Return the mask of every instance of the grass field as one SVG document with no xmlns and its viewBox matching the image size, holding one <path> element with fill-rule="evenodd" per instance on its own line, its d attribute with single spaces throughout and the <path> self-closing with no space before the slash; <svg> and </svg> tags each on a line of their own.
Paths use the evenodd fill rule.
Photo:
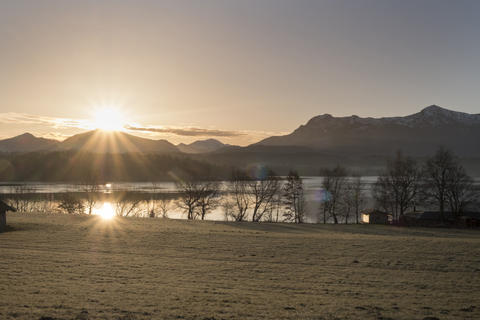
<svg viewBox="0 0 480 320">
<path fill-rule="evenodd" d="M 72 216 L 55 214 L 7 213 L 7 222 L 14 230 L 0 234 L 0 319 L 278 319 L 480 319 L 480 232 L 471 230 L 400 228 L 390 226 L 245 223 L 136 218 L 115 218 L 107 220 L 97 216 Z"/>
</svg>

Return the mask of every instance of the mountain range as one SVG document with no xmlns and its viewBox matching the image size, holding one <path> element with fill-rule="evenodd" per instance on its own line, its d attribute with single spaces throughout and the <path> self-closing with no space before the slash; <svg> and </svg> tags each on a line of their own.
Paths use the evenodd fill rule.
<svg viewBox="0 0 480 320">
<path fill-rule="evenodd" d="M 105 131 L 98 129 L 91 131 L 74 135 L 60 142 L 56 140 L 42 138 L 38 138 L 29 133 L 26 133 L 16 137 L 3 140 L 0 140 L 0 152 L 19 152 L 48 151 L 77 150 L 101 153 L 107 152 L 112 153 L 136 152 L 163 153 L 186 153 L 190 154 L 207 153 L 215 151 L 222 148 L 231 146 L 214 139 L 196 141 L 188 145 L 182 143 L 176 146 L 164 139 L 158 140 L 147 139 L 121 132 L 111 131 Z"/>
<path fill-rule="evenodd" d="M 37 138 L 28 133 L 10 139 L 0 140 L 0 152 L 19 152 L 67 150 L 81 150 L 95 152 L 142 152 L 165 153 L 210 154 L 278 154 L 313 153 L 340 156 L 391 156 L 400 148 L 406 155 L 419 156 L 432 155 L 440 144 L 453 149 L 456 155 L 463 157 L 480 157 L 480 114 L 470 114 L 448 110 L 432 105 L 414 114 L 404 117 L 362 118 L 355 115 L 347 117 L 337 117 L 327 114 L 317 116 L 287 135 L 270 137 L 247 147 L 232 146 L 213 139 L 197 141 L 187 145 L 182 143 L 176 146 L 166 140 L 155 140 L 142 138 L 121 132 L 108 132 L 97 130 L 75 135 L 61 142 L 42 138 Z"/>
<path fill-rule="evenodd" d="M 347 117 L 334 117 L 329 114 L 320 115 L 313 118 L 290 134 L 283 136 L 268 137 L 255 145 L 284 147 L 289 146 L 303 146 L 322 153 L 329 154 L 351 156 L 382 155 L 393 155 L 397 149 L 403 150 L 404 154 L 415 156 L 423 156 L 432 155 L 440 144 L 453 150 L 456 155 L 464 157 L 480 157 L 480 114 L 470 114 L 448 110 L 432 105 L 414 114 L 405 117 L 363 118 L 354 115 Z"/>
</svg>

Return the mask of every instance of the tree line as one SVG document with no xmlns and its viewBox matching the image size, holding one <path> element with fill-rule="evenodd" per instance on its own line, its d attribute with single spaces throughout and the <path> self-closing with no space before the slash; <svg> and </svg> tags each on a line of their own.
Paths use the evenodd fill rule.
<svg viewBox="0 0 480 320">
<path fill-rule="evenodd" d="M 159 163 L 168 164 L 164 170 L 186 166 L 185 170 L 169 171 L 169 179 L 175 179 L 175 195 L 162 192 L 160 186 L 163 176 L 154 170 L 150 172 L 151 190 L 147 194 L 139 189 L 115 190 L 107 197 L 118 216 L 136 216 L 167 217 L 172 210 L 183 210 L 187 219 L 204 219 L 215 210 L 220 209 L 226 220 L 241 221 L 306 222 L 308 214 L 306 194 L 302 178 L 293 170 L 284 179 L 272 170 L 265 169 L 259 174 L 252 174 L 246 170 L 232 169 L 227 179 L 215 175 L 225 169 L 186 159 L 176 159 L 170 156 L 153 155 L 151 159 L 144 155 L 140 162 L 159 165 Z M 386 160 L 386 169 L 371 186 L 371 196 L 369 200 L 367 184 L 361 176 L 349 173 L 346 167 L 339 165 L 320 169 L 321 189 L 315 192 L 315 199 L 318 203 L 317 222 L 324 223 L 359 222 L 359 213 L 369 205 L 391 214 L 396 221 L 406 212 L 421 208 L 440 211 L 443 220 L 445 211 L 453 212 L 456 223 L 465 212 L 479 210 L 479 189 L 450 149 L 440 147 L 434 155 L 427 158 L 424 164 L 419 165 L 417 160 L 398 151 L 395 158 Z M 92 167 L 79 169 L 82 179 L 75 189 L 65 193 L 46 195 L 35 194 L 27 184 L 13 186 L 11 194 L 2 196 L 4 200 L 21 211 L 57 211 L 67 213 L 83 213 L 92 214 L 105 199 L 101 189 L 105 178 L 103 168 L 97 166 L 98 170 L 92 172 Z M 99 160 L 100 155 L 87 153 L 67 155 L 63 153 L 55 156 L 68 158 L 70 162 L 81 161 L 85 157 L 93 161 L 118 161 L 124 159 L 108 154 Z M 136 157 L 131 154 L 124 157 Z"/>
<path fill-rule="evenodd" d="M 371 191 L 374 207 L 392 215 L 394 220 L 398 220 L 405 213 L 419 207 L 432 210 L 439 210 L 442 220 L 444 220 L 446 210 L 452 212 L 457 225 L 463 214 L 479 209 L 479 188 L 475 184 L 473 178 L 467 174 L 465 169 L 455 157 L 452 150 L 441 146 L 434 155 L 427 158 L 421 167 L 413 157 L 405 156 L 398 150 L 395 159 L 386 159 L 386 171 L 379 176 L 372 186 Z M 356 220 L 358 224 L 358 214 L 366 204 L 365 185 L 358 176 L 349 177 L 345 167 L 338 165 L 333 168 L 325 168 L 321 170 L 322 186 L 326 194 L 319 213 L 322 217 L 325 224 L 326 215 L 332 217 L 335 223 L 339 223 L 339 217 L 344 217 L 346 224 L 352 211 L 356 213 Z"/>
<path fill-rule="evenodd" d="M 65 192 L 50 194 L 38 194 L 28 183 L 12 186 L 9 194 L 2 195 L 2 200 L 22 211 L 57 212 L 69 214 L 94 214 L 102 203 L 108 202 L 117 216 L 134 217 L 158 217 L 167 218 L 170 212 L 177 209 L 183 210 L 187 219 L 199 219 L 204 220 L 206 216 L 219 207 L 223 208 L 225 220 L 244 221 L 290 221 L 298 223 L 305 222 L 306 216 L 306 203 L 302 180 L 296 172 L 291 172 L 284 181 L 273 171 L 266 169 L 266 175 L 255 179 L 242 170 L 234 169 L 228 181 L 221 181 L 213 177 L 203 178 L 196 176 L 190 175 L 183 179 L 177 178 L 174 193 L 162 191 L 158 180 L 152 181 L 150 191 L 138 190 L 132 187 L 128 187 L 120 189 L 105 189 L 103 180 L 99 171 L 89 171 L 82 180 Z"/>
<path fill-rule="evenodd" d="M 103 182 L 150 182 L 154 176 L 157 181 L 171 181 L 190 176 L 214 176 L 220 179 L 227 179 L 231 170 L 228 166 L 214 164 L 201 160 L 195 160 L 188 156 L 164 154 L 122 153 L 97 153 L 82 151 L 57 151 L 53 152 L 5 153 L 0 153 L 0 181 L 31 182 L 66 182 L 79 183 L 95 168 Z"/>
<path fill-rule="evenodd" d="M 275 222 L 284 221 L 300 223 L 305 222 L 307 213 L 305 193 L 303 187 L 303 181 L 299 176 L 297 172 L 291 171 L 283 182 L 273 170 L 267 170 L 265 176 L 258 178 L 252 178 L 243 170 L 233 170 L 230 180 L 223 183 L 210 179 L 193 179 L 176 182 L 176 188 L 179 194 L 178 206 L 185 211 L 187 219 L 199 219 L 204 220 L 207 214 L 220 207 L 222 208 L 226 220 L 259 222 L 257 221 L 268 221 Z"/>
</svg>

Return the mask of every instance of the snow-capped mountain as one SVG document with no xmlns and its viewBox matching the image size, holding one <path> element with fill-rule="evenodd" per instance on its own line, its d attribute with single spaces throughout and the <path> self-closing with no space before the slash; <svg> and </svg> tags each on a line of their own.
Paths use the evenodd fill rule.
<svg viewBox="0 0 480 320">
<path fill-rule="evenodd" d="M 334 117 L 328 114 L 318 116 L 313 118 L 305 125 L 301 126 L 289 135 L 269 138 L 260 141 L 257 145 L 287 146 L 292 145 L 309 147 L 326 153 L 346 155 L 391 155 L 398 149 L 402 149 L 405 153 L 419 156 L 430 155 L 441 144 L 453 149 L 458 156 L 480 156 L 480 114 L 470 114 L 448 110 L 432 105 L 414 114 L 403 117 L 369 118 L 362 118 L 354 115 L 349 117 Z"/>
<path fill-rule="evenodd" d="M 391 124 L 408 127 L 425 127 L 452 124 L 457 124 L 467 126 L 480 126 L 480 114 L 470 114 L 448 110 L 434 105 L 432 105 L 415 114 L 403 117 L 367 118 L 362 118 L 355 115 L 347 117 L 334 117 L 329 114 L 322 115 L 312 118 L 306 125 L 309 129 L 322 130 L 327 130 L 331 128 L 336 129 L 356 124 L 379 127 Z M 303 127 L 302 125 L 299 129 Z"/>
</svg>

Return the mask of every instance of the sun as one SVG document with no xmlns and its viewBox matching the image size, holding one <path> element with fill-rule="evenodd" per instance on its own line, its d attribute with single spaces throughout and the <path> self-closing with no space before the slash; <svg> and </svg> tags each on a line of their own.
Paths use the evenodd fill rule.
<svg viewBox="0 0 480 320">
<path fill-rule="evenodd" d="M 120 131 L 124 129 L 125 122 L 123 117 L 121 113 L 118 109 L 114 108 L 103 108 L 96 111 L 94 118 L 94 126 L 96 129 L 100 129 L 108 131 Z"/>
</svg>

